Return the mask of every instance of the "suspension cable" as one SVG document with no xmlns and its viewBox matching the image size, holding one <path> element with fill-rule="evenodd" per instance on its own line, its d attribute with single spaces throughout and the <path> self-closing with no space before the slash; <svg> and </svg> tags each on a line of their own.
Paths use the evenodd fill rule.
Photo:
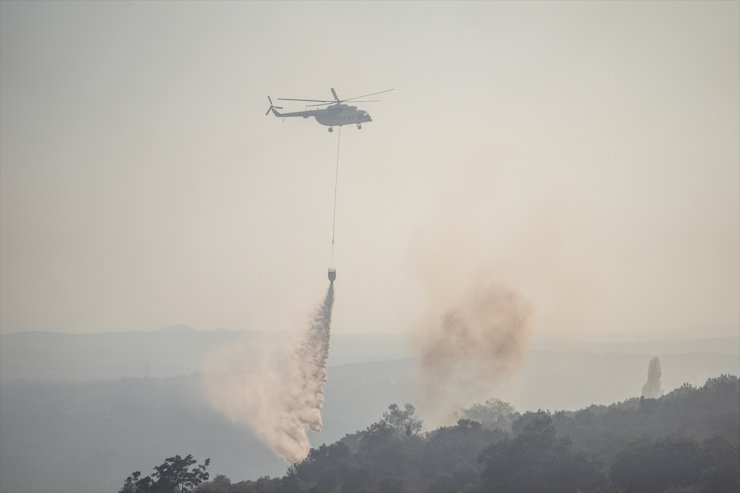
<svg viewBox="0 0 740 493">
<path fill-rule="evenodd" d="M 339 126 L 338 129 L 337 149 L 336 156 L 335 178 L 334 195 L 333 212 L 332 229 L 331 254 L 331 261 L 332 267 L 334 264 L 334 249 L 335 237 L 336 215 L 337 195 L 338 181 L 339 159 L 339 155 L 341 136 L 341 126 Z"/>
</svg>

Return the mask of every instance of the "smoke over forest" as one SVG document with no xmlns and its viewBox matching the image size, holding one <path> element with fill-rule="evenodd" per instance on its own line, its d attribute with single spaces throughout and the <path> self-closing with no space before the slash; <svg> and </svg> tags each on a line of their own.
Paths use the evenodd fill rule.
<svg viewBox="0 0 740 493">
<path fill-rule="evenodd" d="M 456 412 L 462 407 L 491 396 L 496 384 L 518 367 L 522 359 L 529 333 L 531 306 L 517 291 L 503 285 L 489 283 L 473 288 L 458 302 L 445 307 L 441 315 L 424 326 L 417 340 L 420 357 L 419 380 L 420 404 L 426 417 L 433 422 L 454 422 Z"/>
<path fill-rule="evenodd" d="M 323 302 L 318 308 L 307 330 L 298 333 L 289 349 L 265 346 L 256 362 L 251 362 L 245 347 L 233 347 L 211 358 L 206 365 L 204 381 L 209 400 L 213 407 L 234 421 L 248 426 L 279 456 L 290 464 L 306 458 L 311 446 L 307 435 L 307 431 L 321 431 L 323 427 L 321 412 L 324 402 L 324 388 L 326 381 L 326 363 L 328 356 L 332 307 L 334 302 L 334 287 L 331 283 Z"/>
</svg>

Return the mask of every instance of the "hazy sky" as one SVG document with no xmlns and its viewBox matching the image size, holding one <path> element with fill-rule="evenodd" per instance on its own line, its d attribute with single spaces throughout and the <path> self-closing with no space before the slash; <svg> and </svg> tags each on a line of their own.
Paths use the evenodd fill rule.
<svg viewBox="0 0 740 493">
<path fill-rule="evenodd" d="M 706 324 L 738 324 L 740 292 L 739 2 L 663 2 L 285 3 L 229 2 L 1 2 L 0 7 L 0 218 L 0 327 L 2 331 L 47 330 L 73 331 L 152 330 L 178 322 L 198 328 L 282 330 L 303 322 L 324 293 L 329 250 L 336 137 L 313 120 L 266 118 L 267 96 L 326 99 L 332 86 L 345 97 L 394 88 L 381 102 L 364 105 L 375 120 L 361 129 L 346 126 L 342 133 L 337 225 L 335 332 L 406 331 L 422 316 L 426 294 L 460 290 L 481 272 L 521 292 L 534 305 L 535 329 L 592 332 L 669 330 Z"/>
</svg>

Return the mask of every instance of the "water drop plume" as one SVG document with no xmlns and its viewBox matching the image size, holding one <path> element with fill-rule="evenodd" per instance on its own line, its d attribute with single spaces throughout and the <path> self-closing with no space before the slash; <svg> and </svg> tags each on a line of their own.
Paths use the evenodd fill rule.
<svg viewBox="0 0 740 493">
<path fill-rule="evenodd" d="M 235 422 L 246 425 L 272 449 L 274 453 L 289 463 L 295 463 L 306 457 L 310 449 L 308 431 L 321 431 L 323 427 L 321 412 L 324 402 L 324 389 L 326 381 L 326 364 L 329 350 L 331 317 L 334 300 L 334 286 L 331 282 L 322 305 L 318 307 L 307 329 L 298 333 L 289 347 L 282 346 L 279 341 L 263 342 L 257 346 L 247 343 L 236 345 L 211 356 L 206 362 L 204 376 L 205 389 L 212 406 Z"/>
</svg>

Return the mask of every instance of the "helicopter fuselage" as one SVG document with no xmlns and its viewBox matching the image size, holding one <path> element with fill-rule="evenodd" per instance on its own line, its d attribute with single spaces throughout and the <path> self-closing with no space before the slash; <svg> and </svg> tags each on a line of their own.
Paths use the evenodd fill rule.
<svg viewBox="0 0 740 493">
<path fill-rule="evenodd" d="M 372 121 L 372 119 L 366 111 L 360 110 L 355 106 L 351 106 L 343 105 L 334 105 L 322 110 L 317 110 L 314 116 L 317 122 L 326 126 L 340 126 L 350 124 L 360 124 Z"/>
<path fill-rule="evenodd" d="M 271 110 L 276 117 L 301 117 L 305 118 L 314 117 L 317 122 L 323 125 L 330 127 L 355 124 L 356 125 L 372 121 L 371 117 L 367 112 L 356 107 L 343 104 L 334 104 L 324 109 L 282 113 L 273 108 Z"/>
</svg>

